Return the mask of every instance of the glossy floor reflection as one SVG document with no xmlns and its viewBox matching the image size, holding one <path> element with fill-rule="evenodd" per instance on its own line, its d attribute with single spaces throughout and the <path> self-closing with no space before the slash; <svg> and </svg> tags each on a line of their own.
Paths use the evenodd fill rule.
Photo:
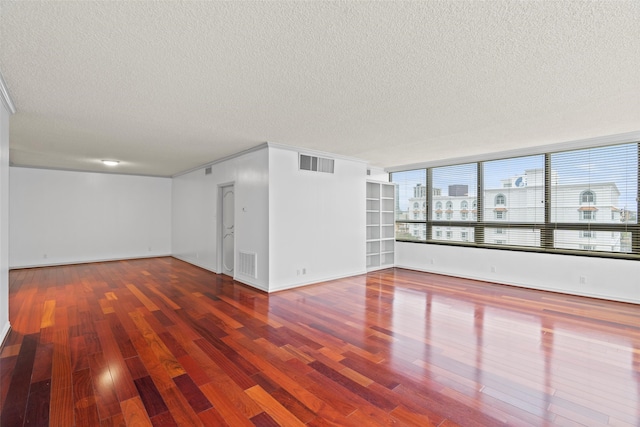
<svg viewBox="0 0 640 427">
<path fill-rule="evenodd" d="M 268 295 L 172 258 L 151 259 L 11 271 L 10 315 L 13 329 L 0 354 L 0 425 L 157 425 L 268 425 L 553 426 L 639 426 L 640 422 L 640 306 L 549 293 L 402 270 L 387 270 Z"/>
</svg>

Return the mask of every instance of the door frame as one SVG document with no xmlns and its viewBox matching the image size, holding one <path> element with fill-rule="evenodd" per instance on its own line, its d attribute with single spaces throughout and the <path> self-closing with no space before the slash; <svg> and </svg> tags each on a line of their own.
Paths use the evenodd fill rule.
<svg viewBox="0 0 640 427">
<path fill-rule="evenodd" d="M 236 217 L 237 219 L 235 202 L 236 198 L 235 190 L 235 181 L 228 182 L 217 184 L 217 218 L 216 216 L 217 223 L 216 227 L 217 233 L 216 245 L 217 253 L 217 274 L 224 274 L 223 254 L 224 227 L 222 218 L 223 212 L 223 199 L 224 189 L 228 187 L 233 187 L 234 193 L 234 253 L 235 251 L 235 243 Z M 233 277 L 235 280 L 235 252 L 234 255 L 234 260 Z"/>
</svg>

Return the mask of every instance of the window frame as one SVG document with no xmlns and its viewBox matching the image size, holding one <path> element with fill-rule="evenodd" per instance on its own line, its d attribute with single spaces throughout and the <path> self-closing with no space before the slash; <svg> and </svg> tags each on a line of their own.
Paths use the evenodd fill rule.
<svg viewBox="0 0 640 427">
<path fill-rule="evenodd" d="M 596 197 L 595 198 L 595 194 L 592 190 L 588 189 L 590 190 L 585 190 L 581 192 L 580 197 L 580 205 L 595 205 Z M 588 199 L 588 196 L 590 196 L 591 200 Z M 584 199 L 587 197 L 587 200 Z"/>
<path fill-rule="evenodd" d="M 489 249 L 534 252 L 542 252 L 571 255 L 640 260 L 640 197 L 640 141 L 637 136 L 633 139 L 599 144 L 592 143 L 587 146 L 573 146 L 569 148 L 542 152 L 522 153 L 515 156 L 488 158 L 482 160 L 454 162 L 448 164 L 440 162 L 431 167 L 418 168 L 412 167 L 406 170 L 425 169 L 428 177 L 427 202 L 434 197 L 430 172 L 435 168 L 473 163 L 477 164 L 477 196 L 471 203 L 471 219 L 461 220 L 436 221 L 437 214 L 427 215 L 426 220 L 416 221 L 396 220 L 396 223 L 409 222 L 425 223 L 427 231 L 427 239 L 420 241 L 397 239 L 395 241 L 422 244 L 436 244 L 454 246 L 471 246 Z M 574 222 L 555 222 L 551 220 L 552 199 L 550 190 L 552 186 L 551 159 L 552 154 L 615 146 L 630 145 L 635 146 L 635 165 L 638 175 L 636 190 L 636 202 L 629 211 L 635 210 L 636 223 L 624 222 L 596 222 L 592 219 L 583 220 L 583 214 L 576 216 Z M 544 202 L 545 213 L 543 222 L 509 222 L 505 219 L 485 218 L 483 198 L 484 190 L 482 172 L 484 163 L 497 160 L 515 159 L 533 155 L 544 155 Z M 583 231 L 587 225 L 594 236 L 596 232 L 631 233 L 630 241 L 631 247 L 630 252 L 612 252 L 593 250 L 558 248 L 554 247 L 554 230 L 570 230 Z M 515 246 L 511 243 L 497 245 L 484 242 L 486 228 L 519 229 L 534 230 L 540 232 L 540 246 Z M 431 231 L 434 227 L 442 226 L 444 221 L 445 226 L 474 228 L 474 237 L 471 241 L 464 242 L 432 238 Z M 583 207 L 590 206 L 595 208 L 597 194 L 588 188 L 580 193 L 578 206 Z M 593 201 L 582 201 L 584 192 L 592 192 Z M 404 172 L 400 168 L 390 172 L 389 178 L 392 182 L 393 173 Z M 506 208 L 506 198 L 505 205 L 499 205 L 500 208 Z M 584 209 L 579 212 L 592 212 Z M 595 212 L 588 214 L 593 218 Z M 506 217 L 506 209 L 502 215 Z"/>
</svg>

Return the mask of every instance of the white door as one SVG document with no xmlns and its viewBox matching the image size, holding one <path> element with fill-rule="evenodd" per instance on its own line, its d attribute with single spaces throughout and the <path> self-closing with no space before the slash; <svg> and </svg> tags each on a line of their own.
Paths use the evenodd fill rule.
<svg viewBox="0 0 640 427">
<path fill-rule="evenodd" d="M 233 184 L 228 186 L 222 187 L 222 273 L 233 277 L 234 269 L 234 255 L 235 249 L 234 240 L 234 188 Z"/>
</svg>

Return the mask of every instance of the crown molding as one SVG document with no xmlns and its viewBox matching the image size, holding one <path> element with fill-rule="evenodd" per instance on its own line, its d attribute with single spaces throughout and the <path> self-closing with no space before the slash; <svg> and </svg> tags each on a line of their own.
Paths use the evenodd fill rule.
<svg viewBox="0 0 640 427">
<path fill-rule="evenodd" d="M 189 169 L 175 174 L 170 177 L 175 178 L 195 171 L 203 169 L 207 167 L 227 161 L 244 155 L 267 148 L 269 146 L 267 141 L 256 146 L 224 157 L 195 167 Z"/>
<path fill-rule="evenodd" d="M 16 109 L 12 99 L 5 81 L 1 72 L 0 73 L 0 97 L 2 102 L 11 114 L 16 114 Z"/>
</svg>

